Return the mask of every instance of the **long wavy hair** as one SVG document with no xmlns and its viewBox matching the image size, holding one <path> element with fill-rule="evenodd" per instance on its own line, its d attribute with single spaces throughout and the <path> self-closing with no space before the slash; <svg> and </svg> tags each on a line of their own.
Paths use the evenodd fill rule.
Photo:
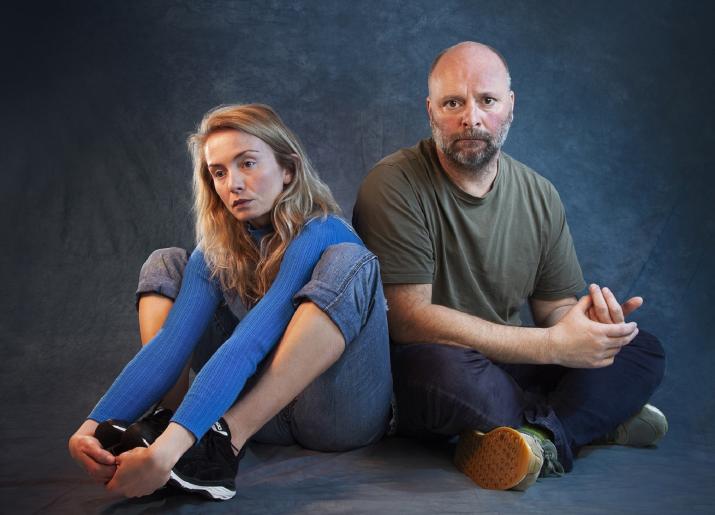
<svg viewBox="0 0 715 515">
<path fill-rule="evenodd" d="M 217 106 L 206 114 L 193 134 L 187 140 L 194 164 L 193 187 L 196 238 L 197 244 L 203 251 L 212 276 L 218 278 L 223 289 L 233 296 L 237 296 L 248 306 L 255 304 L 267 291 L 275 278 L 287 247 L 309 219 L 339 212 L 339 207 L 326 184 L 320 180 L 297 138 L 270 106 L 259 104 Z M 248 232 L 246 224 L 237 220 L 224 205 L 217 193 L 207 166 L 204 149 L 206 141 L 211 134 L 227 129 L 242 131 L 261 139 L 273 150 L 277 163 L 292 172 L 292 179 L 277 198 L 271 212 L 273 231 L 256 243 Z"/>
</svg>

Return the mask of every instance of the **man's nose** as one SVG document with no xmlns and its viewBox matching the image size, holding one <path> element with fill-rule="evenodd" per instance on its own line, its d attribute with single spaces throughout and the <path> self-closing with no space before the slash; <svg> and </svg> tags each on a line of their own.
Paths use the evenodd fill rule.
<svg viewBox="0 0 715 515">
<path fill-rule="evenodd" d="M 466 128 L 470 128 L 477 127 L 481 125 L 481 116 L 482 114 L 478 104 L 473 101 L 469 101 L 465 106 L 463 114 L 463 124 Z"/>
</svg>

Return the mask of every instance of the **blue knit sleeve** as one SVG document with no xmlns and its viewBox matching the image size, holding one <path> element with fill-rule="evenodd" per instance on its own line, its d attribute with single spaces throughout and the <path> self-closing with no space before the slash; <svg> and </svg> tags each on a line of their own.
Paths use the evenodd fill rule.
<svg viewBox="0 0 715 515">
<path fill-rule="evenodd" d="M 214 422 L 220 418 L 232 405 L 243 388 L 247 379 L 254 374 L 258 365 L 278 343 L 295 311 L 293 297 L 310 279 L 315 266 L 328 246 L 343 242 L 362 243 L 352 230 L 339 218 L 332 216 L 323 219 L 314 219 L 305 225 L 301 232 L 289 245 L 283 258 L 276 278 L 266 294 L 238 325 L 232 335 L 216 352 L 199 373 L 172 420 L 192 432 L 198 441 Z"/>
<path fill-rule="evenodd" d="M 210 279 L 203 253 L 197 249 L 192 253 L 185 269 L 180 291 L 163 327 L 155 336 L 126 366 L 87 418 L 100 421 L 111 418 L 134 421 L 165 394 L 177 380 L 198 341 L 205 330 L 222 297 L 220 289 L 215 281 Z"/>
</svg>

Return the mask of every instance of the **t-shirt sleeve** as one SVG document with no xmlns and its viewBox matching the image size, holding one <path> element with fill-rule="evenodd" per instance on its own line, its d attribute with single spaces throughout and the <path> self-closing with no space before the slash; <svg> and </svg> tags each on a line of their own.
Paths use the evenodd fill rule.
<svg viewBox="0 0 715 515">
<path fill-rule="evenodd" d="M 403 171 L 394 165 L 379 164 L 368 174 L 359 191 L 353 213 L 353 224 L 367 246 L 379 259 L 383 284 L 425 284 L 433 282 L 434 272 L 434 251 L 422 205 L 412 185 Z"/>
<path fill-rule="evenodd" d="M 550 222 L 547 226 L 546 245 L 532 297 L 544 300 L 555 300 L 577 295 L 584 289 L 585 284 L 566 218 L 564 207 L 555 188 L 550 186 L 548 198 L 549 202 L 548 211 L 550 215 Z"/>
</svg>

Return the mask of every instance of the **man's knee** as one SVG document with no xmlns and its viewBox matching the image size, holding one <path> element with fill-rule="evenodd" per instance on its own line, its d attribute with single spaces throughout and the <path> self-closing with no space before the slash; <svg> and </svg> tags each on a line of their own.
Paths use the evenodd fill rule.
<svg viewBox="0 0 715 515">
<path fill-rule="evenodd" d="M 400 433 L 416 435 L 431 433 L 454 435 L 467 428 L 487 430 L 504 425 L 517 425 L 521 423 L 524 405 L 523 393 L 512 377 L 481 354 L 470 349 L 437 344 L 413 344 L 394 349 L 392 356 L 393 377 L 398 405 L 398 420 Z"/>
<path fill-rule="evenodd" d="M 190 254 L 184 249 L 175 247 L 158 249 L 151 253 L 141 268 L 137 290 L 137 298 L 146 293 L 156 293 L 174 299 L 178 294 L 181 284 L 185 267 Z"/>
<path fill-rule="evenodd" d="M 656 386 L 660 383 L 665 373 L 666 359 L 665 351 L 663 345 L 655 335 L 641 329 L 635 339 L 620 351 L 637 355 L 633 359 L 637 361 L 641 369 L 648 372 L 649 378 Z"/>
</svg>

